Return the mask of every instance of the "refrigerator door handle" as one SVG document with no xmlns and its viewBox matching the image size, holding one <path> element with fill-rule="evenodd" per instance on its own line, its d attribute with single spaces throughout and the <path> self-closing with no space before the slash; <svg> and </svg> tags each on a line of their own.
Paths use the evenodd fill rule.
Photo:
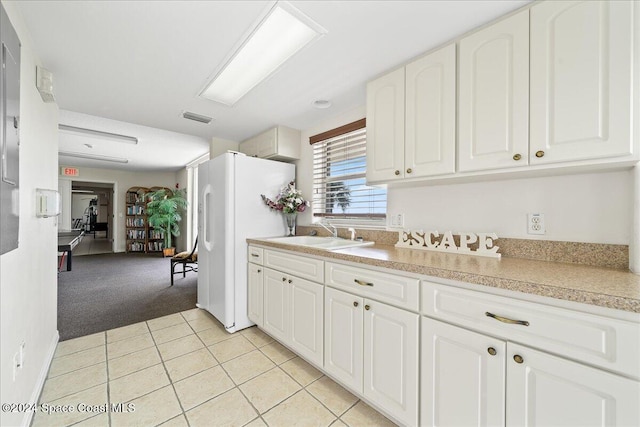
<svg viewBox="0 0 640 427">
<path fill-rule="evenodd" d="M 203 194 L 203 216 L 202 220 L 203 228 L 203 235 L 202 240 L 204 244 L 207 251 L 212 251 L 212 240 L 210 234 L 211 227 L 210 220 L 210 209 L 211 187 L 208 183 L 205 187 Z"/>
</svg>

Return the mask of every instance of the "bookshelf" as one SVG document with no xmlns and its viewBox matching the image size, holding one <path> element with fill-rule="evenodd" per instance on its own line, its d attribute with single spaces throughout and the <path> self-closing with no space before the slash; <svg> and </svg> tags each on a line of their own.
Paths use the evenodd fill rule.
<svg viewBox="0 0 640 427">
<path fill-rule="evenodd" d="M 147 201 L 144 196 L 147 193 L 165 188 L 164 189 L 171 193 L 171 190 L 165 187 L 131 187 L 126 191 L 125 210 L 126 253 L 146 253 L 161 252 L 163 248 L 164 233 L 149 226 L 146 213 L 146 207 Z"/>
</svg>

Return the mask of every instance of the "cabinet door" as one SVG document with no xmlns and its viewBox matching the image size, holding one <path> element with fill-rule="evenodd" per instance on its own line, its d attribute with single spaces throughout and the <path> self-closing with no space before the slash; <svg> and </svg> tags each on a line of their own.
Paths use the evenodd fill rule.
<svg viewBox="0 0 640 427">
<path fill-rule="evenodd" d="M 261 327 L 263 326 L 263 267 L 255 264 L 249 263 L 248 266 L 248 316 L 251 321 Z"/>
<path fill-rule="evenodd" d="M 529 74 L 529 12 L 525 10 L 462 39 L 459 45 L 459 123 L 458 127 L 459 147 L 459 171 L 465 171 L 527 166 L 528 140 Z"/>
<path fill-rule="evenodd" d="M 404 157 L 405 117 L 405 69 L 401 68 L 367 84 L 367 142 L 366 146 L 367 152 L 367 170 L 366 174 L 367 182 L 382 182 L 400 179 L 404 177 L 403 168 Z"/>
<path fill-rule="evenodd" d="M 522 346 L 509 343 L 507 363 L 507 390 L 509 402 L 507 409 L 507 421 L 509 425 L 544 426 L 640 426 L 640 383 L 623 377 Z M 520 363 L 515 362 L 515 356 L 521 357 Z"/>
<path fill-rule="evenodd" d="M 326 371 L 347 386 L 358 392 L 362 392 L 363 359 L 362 355 L 363 335 L 363 299 L 331 288 L 325 288 L 325 350 L 324 367 Z"/>
<path fill-rule="evenodd" d="M 364 299 L 364 379 L 363 392 L 365 396 L 385 409 L 404 424 L 409 425 L 418 425 L 418 345 L 419 341 L 418 330 L 419 315 L 375 301 Z"/>
<path fill-rule="evenodd" d="M 422 317 L 421 400 L 421 426 L 505 426 L 505 374 L 506 342 L 428 318 Z"/>
<path fill-rule="evenodd" d="M 597 158 L 630 154 L 632 149 L 632 118 L 633 36 L 634 8 L 640 5 L 632 1 L 565 1 L 561 2 L 542 2 L 531 8 L 531 164 Z"/>
<path fill-rule="evenodd" d="M 290 320 L 289 316 L 290 298 L 290 286 L 287 282 L 287 278 L 283 273 L 266 268 L 264 270 L 264 296 L 263 329 L 275 338 L 283 342 L 287 342 L 290 335 Z"/>
<path fill-rule="evenodd" d="M 323 285 L 295 277 L 292 277 L 291 288 L 291 340 L 290 342 L 291 348 L 310 361 L 314 362 L 319 366 L 323 366 Z"/>
<path fill-rule="evenodd" d="M 452 44 L 411 63 L 406 66 L 406 104 L 404 173 L 406 178 L 455 173 L 456 81 L 456 45 Z"/>
<path fill-rule="evenodd" d="M 251 157 L 257 157 L 258 155 L 257 141 L 255 137 L 254 137 L 240 143 L 238 149 L 241 152 Z"/>
<path fill-rule="evenodd" d="M 261 134 L 256 137 L 257 147 L 257 156 L 261 158 L 268 158 L 277 154 L 278 153 L 278 149 L 277 128 L 273 128 Z"/>
</svg>

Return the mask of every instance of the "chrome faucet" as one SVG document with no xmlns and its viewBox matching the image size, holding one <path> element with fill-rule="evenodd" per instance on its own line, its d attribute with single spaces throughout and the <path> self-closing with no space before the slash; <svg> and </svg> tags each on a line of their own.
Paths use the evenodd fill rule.
<svg viewBox="0 0 640 427">
<path fill-rule="evenodd" d="M 351 241 L 355 240 L 356 232 L 354 228 L 353 227 L 349 227 L 347 231 L 351 233 L 350 238 Z"/>
<path fill-rule="evenodd" d="M 331 233 L 332 237 L 337 238 L 337 236 L 338 232 L 336 227 L 331 224 L 327 222 L 327 225 L 326 225 L 321 222 L 316 223 L 318 224 L 324 228 L 326 230 Z M 331 228 L 331 229 L 329 228 L 330 226 Z"/>
</svg>

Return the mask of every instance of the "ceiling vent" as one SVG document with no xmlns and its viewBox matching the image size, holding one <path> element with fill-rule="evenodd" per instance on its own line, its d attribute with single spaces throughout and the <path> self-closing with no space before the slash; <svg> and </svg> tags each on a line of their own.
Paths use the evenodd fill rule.
<svg viewBox="0 0 640 427">
<path fill-rule="evenodd" d="M 203 123 L 208 124 L 213 120 L 211 119 L 213 118 L 202 115 L 197 114 L 192 112 L 184 111 L 182 115 L 184 117 L 183 118 Z"/>
</svg>

